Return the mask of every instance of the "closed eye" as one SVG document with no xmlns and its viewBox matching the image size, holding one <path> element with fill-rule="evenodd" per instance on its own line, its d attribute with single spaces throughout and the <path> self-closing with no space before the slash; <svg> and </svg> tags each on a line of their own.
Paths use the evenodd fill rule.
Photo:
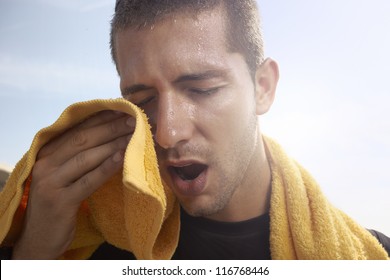
<svg viewBox="0 0 390 280">
<path fill-rule="evenodd" d="M 147 104 L 152 101 L 155 97 L 156 96 L 151 96 L 147 98 L 145 98 L 145 99 L 141 101 L 136 103 L 135 105 L 137 105 L 139 107 L 145 106 Z"/>
<path fill-rule="evenodd" d="M 211 88 L 205 88 L 207 89 L 199 88 L 190 88 L 187 90 L 192 93 L 201 95 L 202 94 L 209 95 L 217 92 L 221 87 L 215 87 Z"/>
</svg>

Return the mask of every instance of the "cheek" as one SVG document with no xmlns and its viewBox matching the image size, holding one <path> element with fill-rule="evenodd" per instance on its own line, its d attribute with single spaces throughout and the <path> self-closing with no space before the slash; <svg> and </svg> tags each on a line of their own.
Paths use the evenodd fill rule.
<svg viewBox="0 0 390 280">
<path fill-rule="evenodd" d="M 229 143 L 229 139 L 240 137 L 248 123 L 252 121 L 255 114 L 255 102 L 254 97 L 244 96 L 238 91 L 236 92 L 231 92 L 213 100 L 207 103 L 207 106 L 201 106 L 197 113 L 198 116 L 198 120 L 201 119 L 201 123 L 198 128 L 206 137 L 212 141 L 216 141 L 220 144 Z"/>
</svg>

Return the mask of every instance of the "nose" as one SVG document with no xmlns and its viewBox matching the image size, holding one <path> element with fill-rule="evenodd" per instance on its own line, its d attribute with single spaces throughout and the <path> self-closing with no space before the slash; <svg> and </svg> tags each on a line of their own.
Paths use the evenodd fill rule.
<svg viewBox="0 0 390 280">
<path fill-rule="evenodd" d="M 155 120 L 155 130 L 154 137 L 157 144 L 164 149 L 175 148 L 178 144 L 187 142 L 192 137 L 193 129 L 192 119 L 189 113 L 191 105 L 187 103 L 179 96 L 174 91 L 164 93 L 160 93 L 158 100 L 158 110 L 157 117 Z"/>
</svg>

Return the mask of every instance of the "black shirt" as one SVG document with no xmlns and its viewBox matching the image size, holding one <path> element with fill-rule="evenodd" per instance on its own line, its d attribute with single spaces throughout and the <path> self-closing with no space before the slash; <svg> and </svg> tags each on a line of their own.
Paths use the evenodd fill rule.
<svg viewBox="0 0 390 280">
<path fill-rule="evenodd" d="M 204 218 L 199 218 L 193 217 L 185 213 L 185 211 L 181 211 L 181 230 L 178 247 L 172 259 L 198 260 L 207 259 L 207 260 L 250 259 L 270 259 L 269 238 L 269 215 L 267 214 L 246 221 L 236 222 L 220 222 Z"/>
<path fill-rule="evenodd" d="M 185 211 L 181 211 L 181 227 L 178 247 L 177 248 L 172 259 L 180 260 L 211 259 L 270 259 L 269 238 L 269 215 L 266 214 L 256 218 L 240 222 L 219 222 L 204 218 L 193 217 L 185 213 Z M 134 255 L 129 252 L 119 249 L 107 243 L 103 243 L 93 254 L 90 259 L 100 260 L 114 259 L 118 260 L 123 259 L 135 259 Z"/>
<path fill-rule="evenodd" d="M 270 219 L 268 214 L 249 220 L 235 223 L 219 222 L 203 218 L 197 218 L 190 216 L 181 210 L 181 228 L 178 246 L 174 254 L 173 259 L 182 259 L 186 260 L 201 259 L 270 259 L 269 236 L 270 229 L 269 227 Z M 135 259 L 134 255 L 127 251 L 119 249 L 107 243 L 103 243 L 94 253 L 90 259 L 101 260 L 128 260 Z M 390 257 L 390 238 L 383 234 L 373 230 L 370 231 L 384 247 Z"/>
<path fill-rule="evenodd" d="M 382 245 L 390 257 L 390 238 L 382 233 L 371 229 L 367 230 L 375 237 L 377 238 L 377 239 Z"/>
</svg>

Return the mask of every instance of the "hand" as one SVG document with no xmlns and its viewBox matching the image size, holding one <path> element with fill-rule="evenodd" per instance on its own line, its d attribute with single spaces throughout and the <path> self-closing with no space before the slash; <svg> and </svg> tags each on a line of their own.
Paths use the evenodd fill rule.
<svg viewBox="0 0 390 280">
<path fill-rule="evenodd" d="M 40 150 L 32 172 L 32 181 L 30 187 L 30 191 L 23 230 L 20 238 L 15 245 L 13 253 L 13 259 L 55 259 L 64 253 L 71 243 L 74 237 L 77 213 L 82 201 L 87 198 L 122 167 L 124 151 L 134 131 L 135 120 L 124 114 L 111 111 L 105 111 L 97 114 L 67 131 L 47 144 Z"/>
</svg>

